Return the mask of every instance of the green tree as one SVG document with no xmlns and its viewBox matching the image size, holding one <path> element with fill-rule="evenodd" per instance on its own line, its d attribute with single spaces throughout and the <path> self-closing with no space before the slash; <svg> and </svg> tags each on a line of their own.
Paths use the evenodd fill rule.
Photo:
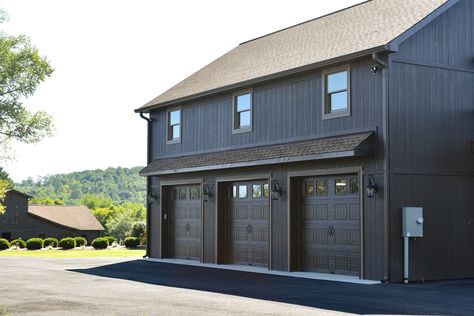
<svg viewBox="0 0 474 316">
<path fill-rule="evenodd" d="M 105 228 L 107 228 L 107 223 L 110 219 L 116 215 L 116 210 L 112 207 L 100 207 L 92 210 L 91 211 L 91 212 L 102 225 Z"/>
<path fill-rule="evenodd" d="M 8 185 L 8 188 L 12 189 L 14 185 L 13 181 L 10 177 L 8 173 L 0 166 L 0 180 L 1 180 L 5 181 Z"/>
<path fill-rule="evenodd" d="M 88 207 L 89 209 L 94 210 L 100 208 L 107 208 L 111 206 L 112 205 L 112 201 L 107 197 L 100 196 L 89 194 L 83 196 L 82 197 L 79 203 Z"/>
<path fill-rule="evenodd" d="M 0 179 L 0 215 L 5 213 L 6 209 L 4 202 L 6 196 L 6 192 L 9 187 L 9 183 L 5 180 Z"/>
<path fill-rule="evenodd" d="M 39 84 L 52 74 L 53 69 L 49 64 L 45 57 L 40 56 L 37 48 L 32 45 L 29 38 L 25 35 L 13 36 L 0 31 L 0 158 L 6 159 L 10 143 L 13 140 L 25 143 L 34 143 L 40 141 L 43 137 L 52 136 L 53 126 L 51 117 L 46 113 L 42 111 L 34 113 L 28 111 L 22 103 L 22 100 L 29 97 L 34 94 Z M 6 22 L 7 18 L 6 12 L 0 8 L 0 23 Z"/>
<path fill-rule="evenodd" d="M 110 217 L 106 224 L 107 229 L 107 233 L 118 239 L 122 239 L 123 240 L 130 235 L 132 228 L 133 223 L 140 222 L 145 220 L 145 215 L 146 209 L 142 204 L 127 202 L 117 206 L 114 206 L 115 214 L 114 216 Z"/>
</svg>

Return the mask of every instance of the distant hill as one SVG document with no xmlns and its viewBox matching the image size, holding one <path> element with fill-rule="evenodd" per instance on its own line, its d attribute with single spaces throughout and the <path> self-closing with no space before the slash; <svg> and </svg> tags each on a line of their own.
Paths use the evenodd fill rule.
<svg viewBox="0 0 474 316">
<path fill-rule="evenodd" d="M 41 177 L 36 181 L 29 179 L 15 184 L 15 189 L 31 195 L 37 199 L 45 198 L 64 201 L 65 204 L 72 205 L 77 204 L 83 195 L 96 195 L 110 198 L 114 203 L 118 204 L 126 201 L 144 204 L 146 196 L 146 183 L 145 178 L 139 176 L 138 173 L 143 167 L 124 168 L 119 167 L 115 168 L 110 167 L 104 170 L 100 169 L 75 172 L 64 174 L 58 174 Z"/>
</svg>

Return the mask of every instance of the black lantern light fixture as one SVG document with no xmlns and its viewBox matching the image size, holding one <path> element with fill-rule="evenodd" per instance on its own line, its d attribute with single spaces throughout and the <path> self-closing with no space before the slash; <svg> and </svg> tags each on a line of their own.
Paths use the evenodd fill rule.
<svg viewBox="0 0 474 316">
<path fill-rule="evenodd" d="M 283 195 L 282 194 L 282 190 L 280 186 L 280 184 L 278 180 L 272 180 L 271 183 L 271 187 L 272 195 L 271 193 L 272 200 L 278 200 L 279 196 Z"/>
<path fill-rule="evenodd" d="M 211 192 L 210 188 L 208 184 L 203 184 L 202 189 L 203 198 L 204 202 L 210 201 L 209 200 L 211 196 Z"/>
<path fill-rule="evenodd" d="M 377 193 L 377 186 L 375 182 L 375 179 L 373 175 L 369 175 L 368 178 L 368 183 L 366 187 L 366 193 L 368 198 L 374 198 L 376 193 Z"/>
</svg>

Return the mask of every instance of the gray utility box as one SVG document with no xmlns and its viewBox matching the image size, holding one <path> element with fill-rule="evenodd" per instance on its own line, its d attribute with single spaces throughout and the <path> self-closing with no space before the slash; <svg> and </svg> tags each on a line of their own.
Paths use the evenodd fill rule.
<svg viewBox="0 0 474 316">
<path fill-rule="evenodd" d="M 423 214 L 423 207 L 403 207 L 402 209 L 403 237 L 423 237 L 423 221 L 424 223 Z"/>
</svg>

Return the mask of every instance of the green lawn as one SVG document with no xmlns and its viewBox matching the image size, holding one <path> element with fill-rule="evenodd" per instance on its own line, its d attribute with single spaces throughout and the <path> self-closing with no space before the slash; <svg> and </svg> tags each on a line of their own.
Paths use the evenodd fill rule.
<svg viewBox="0 0 474 316">
<path fill-rule="evenodd" d="M 60 250 L 18 250 L 12 251 L 10 250 L 0 251 L 0 257 L 5 256 L 18 256 L 33 257 L 56 258 L 80 258 L 103 257 L 133 257 L 140 258 L 145 255 L 145 249 L 128 249 L 122 248 L 120 249 L 112 249 L 100 250 L 82 249 Z"/>
</svg>

